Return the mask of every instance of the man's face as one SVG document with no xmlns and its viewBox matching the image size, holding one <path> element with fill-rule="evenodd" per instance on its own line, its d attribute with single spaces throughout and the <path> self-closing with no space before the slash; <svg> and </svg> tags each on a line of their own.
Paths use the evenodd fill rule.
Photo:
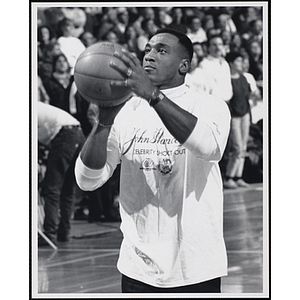
<svg viewBox="0 0 300 300">
<path fill-rule="evenodd" d="M 67 23 L 63 28 L 63 32 L 64 36 L 72 36 L 72 34 L 74 30 L 74 25 L 71 23 Z"/>
<path fill-rule="evenodd" d="M 119 15 L 119 19 L 121 23 L 126 24 L 128 23 L 129 19 L 129 15 L 127 11 L 124 12 Z"/>
<path fill-rule="evenodd" d="M 254 55 L 260 55 L 261 53 L 261 47 L 259 43 L 255 41 L 256 42 L 252 42 L 250 46 L 250 53 L 252 53 Z"/>
<path fill-rule="evenodd" d="M 157 28 L 153 20 L 151 19 L 147 21 L 146 29 L 145 27 L 147 33 L 150 35 L 154 35 L 157 30 Z"/>
<path fill-rule="evenodd" d="M 193 45 L 194 52 L 196 53 L 197 57 L 201 58 L 204 57 L 205 54 L 204 53 L 202 46 L 198 44 L 194 44 L 196 45 Z"/>
<path fill-rule="evenodd" d="M 143 61 L 143 67 L 153 84 L 162 88 L 169 88 L 174 87 L 182 83 L 183 77 L 179 73 L 179 66 L 182 59 L 181 52 L 182 48 L 179 44 L 178 38 L 168 33 L 161 33 L 152 37 L 147 44 L 145 48 L 145 55 Z"/>
<path fill-rule="evenodd" d="M 194 18 L 192 21 L 191 25 L 191 29 L 193 32 L 197 32 L 201 26 L 201 22 L 199 18 Z"/>
<path fill-rule="evenodd" d="M 153 19 L 155 18 L 155 14 L 153 9 L 149 7 L 147 8 L 145 8 L 144 11 L 144 18 L 147 19 Z"/>
<path fill-rule="evenodd" d="M 41 30 L 41 37 L 42 41 L 46 41 L 45 42 L 49 41 L 50 37 L 50 33 L 48 29 L 49 28 L 43 27 Z"/>
<path fill-rule="evenodd" d="M 213 57 L 218 58 L 222 56 L 223 51 L 223 47 L 224 47 L 222 39 L 220 37 L 216 37 L 210 40 L 209 49 L 208 47 L 209 52 Z"/>
</svg>

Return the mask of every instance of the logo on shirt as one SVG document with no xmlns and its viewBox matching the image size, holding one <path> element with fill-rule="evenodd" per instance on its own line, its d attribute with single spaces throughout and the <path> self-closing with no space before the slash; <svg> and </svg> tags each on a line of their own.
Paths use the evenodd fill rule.
<svg viewBox="0 0 300 300">
<path fill-rule="evenodd" d="M 156 170 L 156 168 L 154 166 L 154 161 L 152 159 L 148 158 L 144 159 L 142 162 L 142 167 L 141 165 L 140 169 L 148 171 L 152 170 Z"/>
<path fill-rule="evenodd" d="M 159 160 L 158 168 L 160 172 L 164 175 L 168 174 L 172 171 L 173 167 L 172 161 L 168 158 L 163 158 Z"/>
</svg>

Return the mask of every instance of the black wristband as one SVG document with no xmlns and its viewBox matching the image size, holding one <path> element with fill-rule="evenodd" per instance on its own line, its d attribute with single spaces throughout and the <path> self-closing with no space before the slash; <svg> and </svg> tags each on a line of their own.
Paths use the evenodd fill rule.
<svg viewBox="0 0 300 300">
<path fill-rule="evenodd" d="M 157 104 L 164 99 L 165 95 L 157 88 L 156 87 L 151 96 L 151 97 L 148 102 L 149 102 L 149 105 L 153 107 Z"/>
</svg>

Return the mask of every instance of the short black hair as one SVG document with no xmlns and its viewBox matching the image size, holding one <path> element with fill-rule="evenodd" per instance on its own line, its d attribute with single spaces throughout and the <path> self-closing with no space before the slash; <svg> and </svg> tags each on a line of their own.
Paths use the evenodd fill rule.
<svg viewBox="0 0 300 300">
<path fill-rule="evenodd" d="M 235 59 L 237 59 L 239 57 L 243 58 L 243 57 L 242 53 L 234 51 L 233 52 L 229 52 L 226 56 L 226 61 L 229 63 L 231 63 L 235 61 Z"/>
<path fill-rule="evenodd" d="M 167 33 L 171 34 L 175 36 L 179 39 L 179 43 L 186 49 L 188 53 L 189 59 L 191 62 L 193 55 L 193 45 L 191 41 L 187 35 L 181 32 L 174 29 L 168 28 L 161 28 L 163 29 L 158 29 L 154 35 L 152 36 L 154 36 L 161 33 Z"/>
</svg>

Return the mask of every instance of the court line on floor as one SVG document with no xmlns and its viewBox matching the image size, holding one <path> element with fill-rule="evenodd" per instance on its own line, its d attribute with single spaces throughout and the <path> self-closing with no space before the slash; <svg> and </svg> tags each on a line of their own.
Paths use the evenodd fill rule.
<svg viewBox="0 0 300 300">
<path fill-rule="evenodd" d="M 118 231 L 118 229 L 104 229 L 106 230 L 101 230 L 93 232 L 89 232 L 76 235 L 77 234 L 73 234 L 72 237 L 72 238 L 77 239 L 83 239 L 81 238 L 96 236 L 105 234 Z"/>
<path fill-rule="evenodd" d="M 77 281 L 63 286 L 64 290 L 65 294 L 67 289 L 68 293 L 83 293 L 88 291 L 91 290 L 100 289 L 98 288 L 106 287 L 101 285 L 101 283 L 111 284 L 112 284 L 113 281 L 115 285 L 120 284 L 120 280 L 121 274 L 119 276 L 119 274 L 113 276 L 91 280 L 84 280 L 81 284 L 80 289 L 79 289 Z M 97 287 L 95 287 L 95 284 L 97 284 Z"/>
<path fill-rule="evenodd" d="M 100 286 L 87 288 L 75 291 L 74 293 L 88 293 L 94 291 L 99 291 L 99 293 L 103 293 L 98 289 L 102 290 L 108 288 L 114 287 L 116 286 L 120 286 L 121 284 L 119 277 L 116 276 L 109 279 L 113 280 L 117 280 L 117 282 L 111 283 L 106 285 L 102 285 Z M 94 283 L 101 283 L 101 280 L 97 281 L 91 282 Z"/>
<path fill-rule="evenodd" d="M 263 254 L 263 250 L 227 250 L 228 255 L 229 254 L 233 253 L 232 254 L 236 253 L 237 254 Z"/>
<path fill-rule="evenodd" d="M 96 252 L 94 253 L 99 252 L 119 252 L 119 249 L 95 249 L 77 248 L 57 248 L 59 249 L 55 252 Z M 46 249 L 41 248 L 37 250 L 40 252 L 53 252 L 53 250 L 48 248 Z"/>
<path fill-rule="evenodd" d="M 260 203 L 249 204 L 241 203 L 235 203 L 236 207 L 233 207 L 228 209 L 224 209 L 224 213 L 233 212 L 241 210 L 246 210 L 259 207 L 263 207 L 263 205 L 260 201 Z"/>
<path fill-rule="evenodd" d="M 223 189 L 223 194 L 224 194 L 228 195 L 226 194 L 237 193 L 243 193 L 251 191 L 263 191 L 263 187 L 261 186 L 258 187 L 253 187 L 245 188 L 229 189 Z"/>
<path fill-rule="evenodd" d="M 74 293 L 87 293 L 95 291 L 98 291 L 99 289 L 99 287 L 94 287 L 96 288 L 93 288 L 77 291 Z M 120 284 L 118 281 L 117 283 L 101 286 L 101 290 L 104 289 L 113 287 L 121 285 Z M 100 290 L 99 293 L 102 293 Z M 106 291 L 105 293 L 107 293 Z"/>
<path fill-rule="evenodd" d="M 119 254 L 116 252 L 114 253 L 110 253 L 102 254 L 86 257 L 75 259 L 67 261 L 62 262 L 58 262 L 50 264 L 46 264 L 43 266 L 47 268 L 59 266 L 70 264 L 71 264 L 84 261 L 93 259 L 98 258 L 102 258 L 110 256 L 113 256 Z"/>
</svg>

